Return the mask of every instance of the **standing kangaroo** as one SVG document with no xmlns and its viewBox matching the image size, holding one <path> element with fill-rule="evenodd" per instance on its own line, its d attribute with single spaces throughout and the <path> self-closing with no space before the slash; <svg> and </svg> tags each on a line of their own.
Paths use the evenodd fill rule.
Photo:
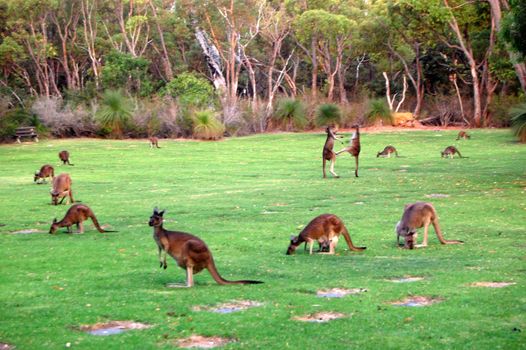
<svg viewBox="0 0 526 350">
<path fill-rule="evenodd" d="M 435 209 L 431 203 L 421 202 L 418 202 L 406 205 L 402 218 L 397 224 L 395 229 L 397 234 L 397 243 L 399 244 L 400 235 L 405 238 L 405 243 L 404 248 L 412 249 L 416 248 L 427 247 L 428 243 L 428 233 L 429 225 L 432 224 L 436 234 L 441 244 L 462 244 L 464 241 L 456 240 L 445 240 L 440 229 L 438 221 L 438 217 Z M 416 229 L 420 228 L 424 226 L 424 238 L 422 244 L 416 246 L 417 234 Z"/>
<path fill-rule="evenodd" d="M 72 204 L 74 201 L 72 194 L 71 186 L 72 182 L 70 176 L 66 173 L 62 173 L 53 179 L 53 186 L 50 192 L 51 196 L 51 204 L 55 205 L 62 204 L 65 197 L 67 205 L 70 199 Z M 58 202 L 58 198 L 62 198 L 59 204 Z M 66 199 L 66 196 L 70 197 Z"/>
<path fill-rule="evenodd" d="M 294 253 L 298 246 L 305 242 L 310 243 L 310 254 L 312 254 L 313 242 L 316 241 L 320 242 L 329 241 L 329 254 L 334 254 L 335 248 L 340 234 L 343 235 L 350 250 L 355 251 L 361 251 L 366 249 L 366 247 L 358 247 L 354 246 L 350 237 L 349 233 L 342 220 L 335 215 L 331 214 L 322 214 L 311 220 L 307 226 L 302 230 L 298 236 L 292 236 L 286 254 L 290 255 Z"/>
<path fill-rule="evenodd" d="M 150 148 L 160 148 L 158 144 L 158 138 L 153 136 L 149 138 Z"/>
<path fill-rule="evenodd" d="M 397 152 L 396 148 L 390 145 L 389 145 L 385 147 L 383 151 L 377 153 L 377 157 L 386 157 L 390 158 L 391 154 L 393 154 L 394 153 L 396 157 L 399 157 Z"/>
<path fill-rule="evenodd" d="M 95 226 L 100 233 L 109 232 L 118 232 L 105 230 L 100 226 L 98 221 L 95 215 L 91 209 L 87 205 L 81 204 L 73 204 L 68 210 L 63 219 L 59 221 L 55 218 L 52 223 L 50 228 L 49 233 L 52 234 L 56 232 L 58 228 L 63 227 L 67 227 L 67 232 L 71 234 L 71 226 L 75 224 L 77 227 L 79 233 L 83 233 L 84 231 L 83 221 L 88 220 L 86 219 L 91 218 Z"/>
<path fill-rule="evenodd" d="M 47 177 L 51 177 L 50 178 L 52 181 L 54 177 L 54 169 L 51 165 L 47 164 L 46 164 L 41 167 L 39 172 L 35 172 L 34 178 L 34 182 L 38 184 L 45 183 Z M 44 182 L 39 182 L 40 179 L 44 180 L 42 181 Z"/>
<path fill-rule="evenodd" d="M 447 146 L 441 153 L 441 157 L 445 158 L 450 157 L 450 158 L 454 158 L 455 153 L 459 155 L 459 158 L 466 158 L 468 157 L 463 157 L 457 148 L 453 146 Z"/>
<path fill-rule="evenodd" d="M 359 153 L 360 154 L 361 147 L 360 142 L 360 138 L 359 125 L 354 125 L 355 131 L 352 136 L 349 143 L 349 146 L 335 153 L 338 155 L 344 152 L 348 152 L 353 156 L 355 157 L 355 177 L 358 177 Z"/>
<path fill-rule="evenodd" d="M 193 276 L 206 268 L 217 283 L 222 285 L 231 284 L 253 284 L 264 283 L 260 281 L 247 280 L 229 281 L 220 276 L 217 270 L 211 253 L 204 241 L 191 234 L 177 231 L 168 231 L 163 228 L 163 218 L 164 210 L 160 212 L 155 208 L 149 222 L 149 226 L 153 227 L 154 232 L 153 237 L 157 244 L 160 264 L 161 267 L 167 268 L 166 257 L 166 252 L 177 261 L 178 266 L 186 270 L 186 286 L 191 287 L 194 285 Z M 164 259 L 162 259 L 162 252 L 164 252 Z"/>
<path fill-rule="evenodd" d="M 460 131 L 457 136 L 456 140 L 459 140 L 460 138 L 465 139 L 470 139 L 471 136 L 465 131 Z"/>
<path fill-rule="evenodd" d="M 64 166 L 67 162 L 67 164 L 72 166 L 74 165 L 70 163 L 69 158 L 69 152 L 65 150 L 62 151 L 58 153 L 60 159 L 63 163 Z"/>
<path fill-rule="evenodd" d="M 334 177 L 339 178 L 339 177 L 334 171 L 334 167 L 336 159 L 336 155 L 333 150 L 335 140 L 338 139 L 334 130 L 330 125 L 326 129 L 327 136 L 326 141 L 324 145 L 322 154 L 323 164 L 323 178 L 326 178 L 326 161 L 330 161 L 330 172 Z"/>
</svg>

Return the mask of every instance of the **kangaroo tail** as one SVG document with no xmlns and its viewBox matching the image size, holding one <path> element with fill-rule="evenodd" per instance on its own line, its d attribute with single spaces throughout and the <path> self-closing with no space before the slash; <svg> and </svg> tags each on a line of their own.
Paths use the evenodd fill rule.
<svg viewBox="0 0 526 350">
<path fill-rule="evenodd" d="M 348 231 L 346 227 L 344 226 L 342 233 L 350 250 L 355 251 L 362 251 L 366 249 L 366 247 L 358 247 L 354 246 L 351 239 Z"/>
<path fill-rule="evenodd" d="M 434 221 L 433 219 L 432 223 L 438 238 L 442 245 L 443 244 L 463 244 L 464 242 L 460 240 L 445 240 L 443 236 L 440 227 L 438 223 L 438 220 L 435 215 Z"/>
<path fill-rule="evenodd" d="M 217 283 L 221 285 L 242 284 L 259 284 L 263 283 L 262 281 L 248 280 L 244 280 L 230 281 L 223 278 L 218 272 L 212 257 L 211 256 L 210 262 L 207 267 L 208 270 L 213 278 Z"/>
<path fill-rule="evenodd" d="M 95 226 L 100 233 L 111 232 L 116 232 L 118 231 L 113 231 L 105 230 L 101 227 L 95 215 L 93 213 L 91 217 L 91 218 Z"/>
</svg>

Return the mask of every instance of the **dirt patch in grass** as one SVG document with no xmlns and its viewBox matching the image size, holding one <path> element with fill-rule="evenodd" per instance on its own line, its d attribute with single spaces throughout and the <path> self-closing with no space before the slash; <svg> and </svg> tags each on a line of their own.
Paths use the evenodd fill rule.
<svg viewBox="0 0 526 350">
<path fill-rule="evenodd" d="M 129 330 L 139 330 L 146 329 L 152 326 L 147 324 L 131 321 L 111 321 L 104 323 L 98 323 L 91 325 L 84 325 L 80 326 L 80 330 L 87 333 L 94 335 L 100 336 L 104 336 L 118 334 L 122 333 Z"/>
<path fill-rule="evenodd" d="M 333 320 L 342 318 L 346 317 L 346 315 L 342 313 L 334 312 L 317 312 L 317 313 L 305 315 L 306 316 L 297 316 L 292 319 L 296 320 L 306 322 L 325 323 Z"/>
<path fill-rule="evenodd" d="M 249 308 L 256 307 L 263 305 L 262 303 L 256 301 L 244 300 L 236 301 L 238 300 L 225 303 L 219 304 L 215 306 L 196 306 L 192 309 L 195 311 L 208 311 L 225 314 L 245 310 Z"/>
<path fill-rule="evenodd" d="M 352 294 L 357 294 L 365 292 L 367 292 L 367 289 L 363 288 L 344 289 L 342 288 L 334 288 L 330 289 L 320 290 L 316 293 L 318 297 L 335 298 L 339 298 Z"/>
<path fill-rule="evenodd" d="M 478 287 L 497 288 L 501 288 L 517 284 L 514 282 L 473 282 L 475 283 L 471 283 L 470 286 L 474 287 Z"/>
<path fill-rule="evenodd" d="M 26 230 L 12 231 L 11 234 L 31 234 L 39 233 L 43 233 L 47 232 L 42 230 L 36 229 L 24 229 Z"/>
<path fill-rule="evenodd" d="M 208 337 L 197 335 L 189 336 L 191 337 L 176 340 L 176 346 L 183 348 L 213 348 L 223 346 L 227 344 L 236 341 L 233 339 L 217 337 L 217 336 L 212 337 Z"/>
<path fill-rule="evenodd" d="M 434 297 L 420 296 L 412 296 L 406 298 L 402 300 L 390 302 L 390 304 L 397 306 L 419 307 L 432 305 L 433 304 L 438 303 L 444 300 L 443 298 Z"/>
<path fill-rule="evenodd" d="M 7 343 L 0 342 L 0 350 L 11 350 L 15 349 L 15 346 L 12 345 Z"/>
<path fill-rule="evenodd" d="M 451 195 L 446 194 L 434 193 L 433 194 L 429 194 L 425 195 L 425 197 L 430 198 L 447 198 Z"/>
<path fill-rule="evenodd" d="M 423 280 L 424 278 L 425 277 L 417 276 L 403 276 L 405 277 L 397 278 L 392 278 L 387 280 L 394 283 L 409 283 Z"/>
</svg>

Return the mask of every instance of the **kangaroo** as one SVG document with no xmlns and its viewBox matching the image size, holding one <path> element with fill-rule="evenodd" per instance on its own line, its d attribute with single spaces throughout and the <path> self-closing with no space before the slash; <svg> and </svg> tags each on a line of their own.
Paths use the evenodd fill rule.
<svg viewBox="0 0 526 350">
<path fill-rule="evenodd" d="M 175 259 L 179 267 L 186 269 L 186 286 L 191 287 L 194 285 L 193 276 L 206 268 L 217 283 L 221 285 L 234 284 L 255 284 L 264 283 L 260 281 L 248 280 L 229 281 L 220 276 L 217 270 L 211 253 L 205 242 L 193 235 L 188 233 L 176 231 L 170 231 L 163 228 L 163 218 L 164 210 L 160 212 L 155 208 L 149 222 L 149 226 L 153 227 L 153 237 L 157 244 L 160 264 L 161 267 L 167 268 L 166 257 L 167 253 Z M 164 259 L 162 259 L 162 252 L 164 252 Z"/>
<path fill-rule="evenodd" d="M 66 201 L 66 204 L 69 204 L 70 199 L 72 204 L 74 201 L 72 194 L 71 185 L 72 182 L 69 174 L 63 173 L 53 178 L 53 187 L 50 192 L 51 194 L 51 205 L 63 204 L 62 203 L 65 197 Z M 62 198 L 59 204 L 58 202 L 58 198 Z M 66 196 L 70 197 L 66 199 Z"/>
<path fill-rule="evenodd" d="M 412 249 L 416 248 L 427 247 L 428 243 L 428 233 L 429 225 L 432 224 L 436 234 L 441 244 L 462 244 L 465 242 L 458 240 L 445 240 L 442 234 L 438 221 L 438 217 L 435 209 L 431 203 L 421 202 L 418 202 L 406 205 L 402 218 L 397 224 L 395 228 L 397 235 L 397 243 L 399 244 L 400 235 L 405 238 L 404 248 Z M 424 238 L 422 244 L 418 245 L 414 245 L 417 239 L 417 234 L 416 230 L 424 226 Z"/>
<path fill-rule="evenodd" d="M 326 178 L 326 161 L 330 161 L 330 172 L 334 177 L 339 178 L 339 177 L 334 171 L 334 167 L 336 159 L 336 155 L 333 150 L 334 144 L 334 140 L 339 139 L 336 135 L 336 131 L 329 125 L 326 129 L 327 137 L 326 141 L 324 145 L 322 154 L 323 164 L 323 178 Z"/>
<path fill-rule="evenodd" d="M 307 226 L 302 230 L 298 236 L 292 236 L 286 255 L 290 255 L 294 253 L 298 246 L 305 242 L 310 243 L 310 254 L 312 254 L 313 241 L 329 241 L 329 254 L 334 254 L 339 234 L 343 235 L 350 250 L 355 251 L 361 251 L 366 249 L 366 247 L 358 247 L 354 246 L 351 239 L 348 231 L 341 219 L 332 214 L 322 214 L 311 220 Z"/>
<path fill-rule="evenodd" d="M 381 156 L 382 157 L 386 157 L 390 158 L 391 154 L 393 154 L 394 153 L 396 157 L 399 157 L 397 152 L 396 148 L 390 145 L 389 145 L 385 147 L 383 151 L 377 153 L 377 158 Z"/>
<path fill-rule="evenodd" d="M 41 167 L 39 172 L 35 172 L 34 178 L 34 182 L 38 184 L 45 183 L 47 179 L 45 178 L 50 177 L 52 181 L 54 177 L 54 169 L 51 165 L 47 164 L 46 164 Z M 39 182 L 40 179 L 44 180 L 42 181 L 44 182 Z"/>
<path fill-rule="evenodd" d="M 441 153 L 441 157 L 446 158 L 448 157 L 453 159 L 456 152 L 459 156 L 459 158 L 466 158 L 468 157 L 463 157 L 457 148 L 453 146 L 447 146 Z"/>
<path fill-rule="evenodd" d="M 65 150 L 62 151 L 58 153 L 60 159 L 63 163 L 64 166 L 67 162 L 67 164 L 72 166 L 74 165 L 70 163 L 69 158 L 69 152 Z"/>
<path fill-rule="evenodd" d="M 156 137 L 151 137 L 149 138 L 150 148 L 162 148 L 160 147 L 159 147 L 158 142 L 158 138 Z"/>
<path fill-rule="evenodd" d="M 360 142 L 360 138 L 359 125 L 354 125 L 353 128 L 355 128 L 355 131 L 352 136 L 349 143 L 349 146 L 335 153 L 338 155 L 344 152 L 348 152 L 353 156 L 355 157 L 355 177 L 358 177 L 358 171 L 359 155 L 361 148 Z"/>
<path fill-rule="evenodd" d="M 465 131 L 460 131 L 457 136 L 456 140 L 459 140 L 461 138 L 466 139 L 470 139 L 471 136 Z"/>
<path fill-rule="evenodd" d="M 84 233 L 84 229 L 83 222 L 89 218 L 91 218 L 95 226 L 100 233 L 111 232 L 118 232 L 114 231 L 105 230 L 100 226 L 96 217 L 92 210 L 86 205 L 82 204 L 73 204 L 68 210 L 66 214 L 63 219 L 59 221 L 55 218 L 52 223 L 49 232 L 50 234 L 54 234 L 60 227 L 67 227 L 67 232 L 71 234 L 71 225 L 76 224 L 79 233 Z"/>
</svg>

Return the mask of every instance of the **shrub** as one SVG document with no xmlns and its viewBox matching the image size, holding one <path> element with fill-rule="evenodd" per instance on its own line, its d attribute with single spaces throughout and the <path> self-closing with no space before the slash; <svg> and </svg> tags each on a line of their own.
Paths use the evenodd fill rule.
<svg viewBox="0 0 526 350">
<path fill-rule="evenodd" d="M 374 99 L 369 101 L 368 110 L 367 108 L 366 117 L 370 123 L 374 123 L 378 120 L 387 121 L 385 122 L 390 122 L 391 118 L 391 113 L 386 103 L 382 97 L 378 99 Z"/>
<path fill-rule="evenodd" d="M 319 106 L 316 110 L 316 126 L 322 126 L 339 124 L 342 120 L 342 116 L 341 109 L 336 104 L 327 103 Z"/>
<path fill-rule="evenodd" d="M 296 99 L 285 98 L 278 101 L 278 105 L 276 111 L 273 116 L 273 119 L 279 122 L 283 125 L 285 125 L 286 130 L 291 130 L 293 126 L 298 128 L 302 128 L 306 124 L 305 109 L 301 101 Z"/>
<path fill-rule="evenodd" d="M 143 96 L 149 95 L 153 90 L 153 85 L 147 72 L 151 62 L 146 59 L 138 57 L 134 57 L 130 54 L 113 51 L 105 55 L 105 63 L 101 73 L 103 87 L 113 89 L 117 89 L 125 86 L 129 92 Z"/>
<path fill-rule="evenodd" d="M 127 125 L 132 113 L 132 108 L 131 101 L 126 98 L 119 90 L 107 90 L 104 94 L 101 102 L 103 107 L 97 112 L 97 119 L 103 128 L 103 132 L 115 137 L 119 138 L 123 136 L 123 132 Z"/>
<path fill-rule="evenodd" d="M 212 111 L 199 111 L 194 114 L 193 121 L 193 131 L 194 137 L 205 139 L 217 139 L 222 138 L 225 128 L 223 124 L 217 120 Z"/>
<path fill-rule="evenodd" d="M 526 143 L 526 103 L 522 103 L 514 107 L 510 110 L 511 123 L 514 134 L 518 137 L 520 142 Z"/>
<path fill-rule="evenodd" d="M 0 141 L 4 142 L 14 140 L 14 136 L 16 132 L 16 128 L 23 126 L 37 126 L 38 130 L 38 120 L 28 112 L 21 108 L 16 108 L 5 111 L 0 117 Z"/>
<path fill-rule="evenodd" d="M 203 107 L 205 108 L 214 106 L 214 91 L 212 86 L 208 80 L 197 76 L 193 73 L 185 72 L 170 81 L 165 87 L 163 93 L 164 94 L 178 99 L 179 103 L 186 106 Z"/>
</svg>

